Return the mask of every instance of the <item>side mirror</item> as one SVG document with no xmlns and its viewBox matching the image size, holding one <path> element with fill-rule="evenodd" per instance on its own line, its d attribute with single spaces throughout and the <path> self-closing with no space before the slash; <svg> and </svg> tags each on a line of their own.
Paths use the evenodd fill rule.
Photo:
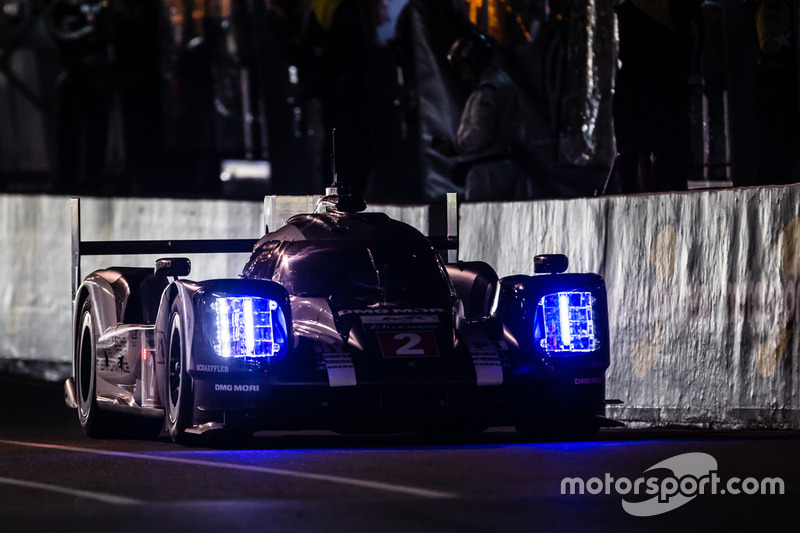
<svg viewBox="0 0 800 533">
<path fill-rule="evenodd" d="M 554 274 L 558 273 L 562 273 L 566 271 L 568 267 L 568 256 L 561 254 L 545 254 L 535 256 L 534 261 L 534 273 L 550 273 Z"/>
<path fill-rule="evenodd" d="M 171 277 L 187 276 L 191 271 L 191 263 L 189 259 L 184 257 L 179 257 L 175 258 L 160 258 L 156 260 L 155 265 L 154 275 L 158 276 Z"/>
</svg>

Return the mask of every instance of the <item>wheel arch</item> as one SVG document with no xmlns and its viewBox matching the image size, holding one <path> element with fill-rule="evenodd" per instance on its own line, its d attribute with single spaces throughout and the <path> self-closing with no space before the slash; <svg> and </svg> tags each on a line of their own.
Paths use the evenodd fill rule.
<svg viewBox="0 0 800 533">
<path fill-rule="evenodd" d="M 86 301 L 91 298 L 92 302 L 92 312 L 97 328 L 96 332 L 98 336 L 107 329 L 116 324 L 119 318 L 118 305 L 113 296 L 114 292 L 110 283 L 104 277 L 92 275 L 86 278 L 77 291 L 73 306 L 73 326 L 72 330 L 73 340 L 72 350 L 73 354 L 73 377 L 76 370 L 75 365 L 78 346 L 78 331 L 80 327 L 82 309 Z"/>
<path fill-rule="evenodd" d="M 78 344 L 78 332 L 80 325 L 82 308 L 87 299 L 92 299 L 92 312 L 98 337 L 110 328 L 118 324 L 127 322 L 126 317 L 132 294 L 139 289 L 140 281 L 153 269 L 137 267 L 119 267 L 94 271 L 86 276 L 77 290 L 73 303 L 72 336 L 72 375 L 75 376 Z"/>
<path fill-rule="evenodd" d="M 193 339 L 194 319 L 194 311 L 192 301 L 192 295 L 196 289 L 190 282 L 174 281 L 163 291 L 155 323 L 156 362 L 155 367 L 156 385 L 158 390 L 161 391 L 167 378 L 166 363 L 167 358 L 165 351 L 169 341 L 171 313 L 172 304 L 177 299 L 181 299 L 181 318 L 183 322 L 183 342 L 190 348 Z M 186 355 L 191 359 L 191 350 L 189 349 Z"/>
<path fill-rule="evenodd" d="M 452 281 L 458 297 L 462 301 L 467 318 L 472 319 L 484 318 L 488 316 L 496 292 L 499 279 L 494 269 L 487 263 L 479 261 L 451 263 L 445 266 Z"/>
</svg>

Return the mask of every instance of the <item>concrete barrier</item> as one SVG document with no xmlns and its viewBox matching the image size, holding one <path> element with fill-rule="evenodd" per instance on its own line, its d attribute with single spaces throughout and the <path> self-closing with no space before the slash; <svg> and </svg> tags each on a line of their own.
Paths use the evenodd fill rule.
<svg viewBox="0 0 800 533">
<path fill-rule="evenodd" d="M 540 253 L 566 253 L 570 258 L 570 271 L 595 271 L 606 277 L 611 321 L 612 365 L 608 375 L 608 397 L 621 399 L 625 404 L 609 407 L 609 416 L 632 423 L 786 427 L 800 428 L 800 363 L 794 327 L 800 315 L 800 186 L 789 186 L 649 195 L 524 202 L 463 204 L 460 208 L 460 260 L 483 260 L 495 266 L 499 275 L 533 272 L 533 257 Z M 64 197 L 0 195 L 0 241 L 7 256 L 0 277 L 4 290 L 0 303 L 0 370 L 32 374 L 57 381 L 69 372 L 71 333 L 69 198 Z M 82 200 L 83 240 L 253 238 L 262 235 L 267 215 L 277 223 L 286 216 L 269 212 L 261 202 L 87 198 Z M 247 254 L 192 257 L 194 279 L 238 276 Z M 427 206 L 372 206 L 370 210 L 384 210 L 426 232 L 430 218 Z M 150 265 L 155 257 L 85 257 L 82 272 L 115 264 Z"/>
<path fill-rule="evenodd" d="M 0 269 L 0 284 L 4 288 L 0 302 L 0 370 L 59 380 L 70 370 L 71 352 L 70 201 L 68 197 L 44 196 L 0 195 L 0 244 L 5 252 L 4 268 Z M 264 233 L 261 203 L 199 200 L 113 199 L 85 198 L 82 202 L 82 236 L 84 240 L 239 238 L 256 238 Z M 246 256 L 193 256 L 193 275 L 199 277 L 225 277 L 238 275 Z M 82 271 L 84 275 L 95 269 L 116 265 L 152 266 L 155 257 L 98 256 L 83 258 Z"/>
<path fill-rule="evenodd" d="M 571 259 L 570 271 L 596 271 L 605 277 L 609 292 L 612 363 L 608 376 L 608 397 L 623 399 L 624 405 L 608 407 L 609 416 L 630 422 L 739 426 L 800 427 L 800 364 L 798 360 L 798 337 L 792 333 L 800 315 L 800 212 L 800 186 L 790 186 L 504 204 L 466 204 L 461 207 L 461 260 L 481 259 L 495 265 L 500 275 L 532 271 L 533 257 L 539 253 L 566 253 Z"/>
</svg>

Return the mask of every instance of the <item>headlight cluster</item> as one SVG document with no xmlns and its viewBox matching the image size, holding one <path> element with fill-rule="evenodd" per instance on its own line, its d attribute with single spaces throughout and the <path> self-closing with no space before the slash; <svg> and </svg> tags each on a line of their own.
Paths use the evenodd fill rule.
<svg viewBox="0 0 800 533">
<path fill-rule="evenodd" d="M 215 353 L 219 356 L 229 358 L 279 358 L 285 354 L 288 346 L 287 326 L 283 312 L 277 302 L 268 298 L 249 296 L 216 296 L 210 306 L 213 317 L 213 323 L 210 339 Z"/>
<path fill-rule="evenodd" d="M 534 341 L 537 348 L 545 354 L 560 357 L 575 355 L 595 351 L 601 347 L 601 332 L 598 300 L 589 291 L 564 291 L 545 295 L 540 299 L 536 308 L 534 323 Z"/>
</svg>

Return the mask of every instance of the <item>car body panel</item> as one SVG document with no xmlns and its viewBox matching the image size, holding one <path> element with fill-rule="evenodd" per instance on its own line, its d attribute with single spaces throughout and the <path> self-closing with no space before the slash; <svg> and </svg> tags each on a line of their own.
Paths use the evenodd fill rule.
<svg viewBox="0 0 800 533">
<path fill-rule="evenodd" d="M 477 262 L 445 265 L 428 240 L 418 231 L 381 213 L 354 213 L 335 211 L 292 217 L 285 226 L 259 240 L 239 279 L 171 282 L 144 269 L 109 269 L 89 274 L 77 292 L 75 318 L 77 331 L 82 300 L 91 299 L 99 330 L 96 353 L 98 407 L 124 410 L 152 417 L 163 416 L 176 364 L 169 356 L 173 320 L 180 320 L 181 342 L 189 348 L 180 364 L 191 386 L 189 434 L 221 429 L 330 429 L 346 431 L 424 430 L 452 424 L 480 428 L 496 425 L 517 425 L 543 419 L 562 418 L 594 423 L 604 416 L 605 372 L 609 364 L 608 320 L 603 279 L 595 274 L 549 274 L 498 278 L 489 265 Z M 254 326 L 248 312 L 229 309 L 228 305 L 255 305 L 270 301 L 270 310 L 251 315 L 266 325 Z M 245 355 L 227 355 L 229 336 L 247 331 Z M 561 313 L 561 323 L 546 331 L 536 313 Z M 549 309 L 547 305 L 560 299 L 586 300 L 582 307 Z M 254 352 L 254 332 L 269 336 L 269 352 Z M 566 332 L 590 329 L 585 340 Z"/>
</svg>

